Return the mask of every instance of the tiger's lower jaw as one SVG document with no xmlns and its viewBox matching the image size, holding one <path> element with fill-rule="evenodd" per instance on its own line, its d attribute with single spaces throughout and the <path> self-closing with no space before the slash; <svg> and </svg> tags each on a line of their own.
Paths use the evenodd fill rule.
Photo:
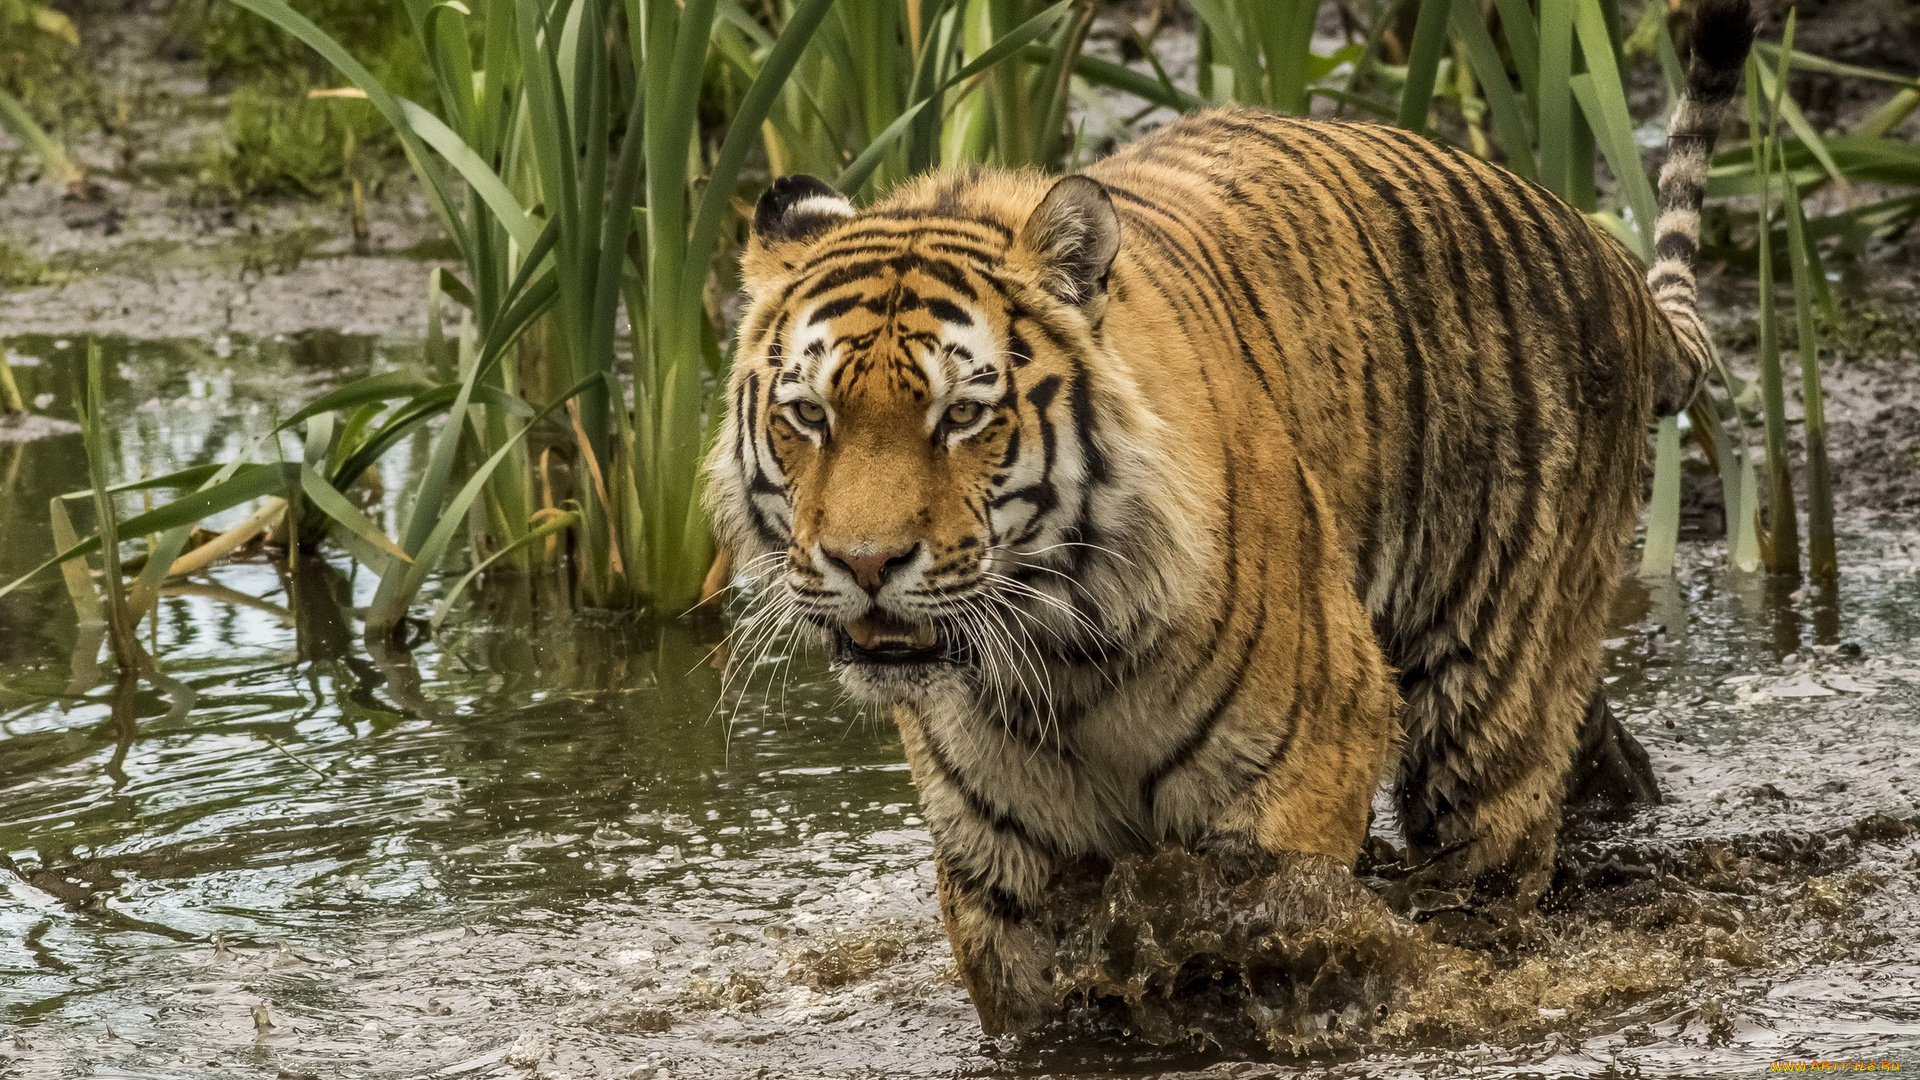
<svg viewBox="0 0 1920 1080">
<path fill-rule="evenodd" d="M 935 626 L 928 628 L 911 643 L 890 642 L 876 648 L 870 637 L 864 646 L 846 627 L 832 629 L 833 670 L 849 694 L 876 704 L 924 702 L 932 698 L 964 692 L 971 684 L 975 665 L 972 645 L 945 628 Z"/>
</svg>

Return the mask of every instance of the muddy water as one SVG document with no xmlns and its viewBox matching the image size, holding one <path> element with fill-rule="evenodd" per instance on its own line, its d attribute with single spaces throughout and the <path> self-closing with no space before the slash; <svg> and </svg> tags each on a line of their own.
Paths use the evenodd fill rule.
<svg viewBox="0 0 1920 1080">
<path fill-rule="evenodd" d="M 409 656 L 369 656 L 352 618 L 373 582 L 320 563 L 291 576 L 265 563 L 232 564 L 165 597 L 153 635 L 168 672 L 194 692 L 191 712 L 148 690 L 116 703 L 107 687 L 72 694 L 74 625 L 57 585 L 0 600 L 0 1073 L 26 1077 L 1017 1076 L 1724 1076 L 1759 1072 L 1773 1059 L 1920 1059 L 1920 793 L 1920 521 L 1884 520 L 1849 527 L 1838 598 L 1788 593 L 1720 571 L 1712 548 L 1690 549 L 1677 582 L 1628 589 L 1610 645 L 1611 694 L 1659 767 L 1670 802 L 1624 822 L 1587 826 L 1570 842 L 1564 889 L 1525 934 L 1463 947 L 1433 940 L 1445 905 L 1400 897 L 1430 919 L 1374 924 L 1369 932 L 1408 951 L 1382 957 L 1389 1014 L 1350 1040 L 1304 1040 L 1301 1054 L 1143 1046 L 1096 1027 L 1036 1044 L 992 1044 L 979 1037 L 938 929 L 927 835 L 892 732 L 842 701 L 813 657 L 780 656 L 724 685 L 707 661 L 718 627 L 651 629 L 613 618 L 543 616 L 533 586 L 500 592 Z M 348 374 L 416 362 L 411 350 L 362 338 L 109 344 L 120 468 L 155 472 L 231 452 L 311 389 Z M 45 498 L 84 485 L 75 436 L 0 444 L 0 580 L 47 554 Z M 77 345 L 32 337 L 12 342 L 25 392 L 65 398 Z M 400 488 L 411 462 L 403 449 L 382 467 Z"/>
</svg>

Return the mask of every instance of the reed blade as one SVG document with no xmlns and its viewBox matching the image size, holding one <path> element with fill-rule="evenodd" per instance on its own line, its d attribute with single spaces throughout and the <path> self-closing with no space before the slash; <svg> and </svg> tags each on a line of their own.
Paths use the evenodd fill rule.
<svg viewBox="0 0 1920 1080">
<path fill-rule="evenodd" d="M 1447 48 L 1447 30 L 1454 0 L 1421 0 L 1396 121 L 1399 126 L 1418 133 L 1426 130 L 1439 63 Z M 1461 0 L 1470 3 L 1475 0 Z"/>
<path fill-rule="evenodd" d="M 1681 451 L 1678 417 L 1668 416 L 1661 419 L 1657 424 L 1655 471 L 1648 511 L 1640 570 L 1641 577 L 1666 577 L 1672 574 L 1675 563 L 1679 531 L 1681 503 Z"/>
</svg>

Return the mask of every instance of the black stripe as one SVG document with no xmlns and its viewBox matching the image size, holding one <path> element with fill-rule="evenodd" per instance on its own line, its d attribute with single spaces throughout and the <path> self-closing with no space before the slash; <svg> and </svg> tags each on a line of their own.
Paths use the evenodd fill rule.
<svg viewBox="0 0 1920 1080">
<path fill-rule="evenodd" d="M 1235 257 L 1228 243 L 1235 232 L 1225 219 L 1209 222 L 1212 228 L 1203 227 L 1174 208 L 1150 203 L 1159 212 L 1182 227 L 1193 237 L 1192 254 L 1207 269 L 1223 296 L 1237 295 L 1249 310 L 1250 320 L 1233 320 L 1235 332 L 1244 342 L 1248 332 L 1245 323 L 1249 321 L 1264 334 L 1273 360 L 1285 369 L 1287 353 L 1255 285 L 1244 274 L 1241 259 Z M 1263 389 L 1283 413 L 1289 431 L 1298 437 L 1302 429 L 1294 396 L 1275 397 L 1263 366 L 1255 362 L 1252 367 Z M 1190 177 L 1192 182 L 1214 188 L 1230 205 L 1243 205 L 1249 196 L 1235 185 L 1223 187 L 1205 175 L 1195 174 Z M 1206 250 L 1209 239 L 1218 245 L 1223 262 L 1217 260 Z M 1226 279 L 1230 275 L 1234 288 L 1229 290 Z M 1250 347 L 1243 350 L 1243 355 L 1252 358 Z M 1272 229 L 1259 230 L 1270 235 Z"/>
<path fill-rule="evenodd" d="M 862 260 L 834 266 L 814 280 L 798 300 L 804 303 L 833 290 L 875 275 L 888 272 L 898 275 L 919 271 L 940 282 L 966 299 L 975 300 L 978 295 L 962 268 L 949 261 L 931 258 L 914 252 L 900 252 L 890 247 L 886 249 L 887 257 Z"/>
<path fill-rule="evenodd" d="M 900 221 L 912 223 L 930 231 L 937 229 L 966 233 L 968 228 L 976 228 L 990 233 L 1004 240 L 1011 241 L 1014 230 L 1000 222 L 985 218 L 969 217 L 939 216 L 917 207 L 899 207 L 874 209 L 862 212 L 861 221 Z"/>
<path fill-rule="evenodd" d="M 897 256 L 887 258 L 869 259 L 834 266 L 818 276 L 805 291 L 797 297 L 798 302 L 804 303 L 815 299 L 828 292 L 862 280 L 892 267 Z"/>
<path fill-rule="evenodd" d="M 1393 320 L 1408 371 L 1405 389 L 1409 439 L 1415 450 L 1402 470 L 1402 502 L 1406 512 L 1407 552 L 1401 563 L 1408 573 L 1416 566 L 1414 540 L 1424 518 L 1420 512 L 1425 474 L 1422 464 L 1428 443 L 1427 360 L 1411 319 L 1397 318 Z M 1410 310 L 1396 276 L 1389 273 L 1373 236 L 1352 204 L 1339 197 L 1339 190 L 1329 183 L 1326 189 L 1367 258 L 1375 282 L 1385 294 L 1390 311 L 1398 313 Z M 1279 148 L 1284 153 L 1301 156 L 1301 148 L 1274 134 L 1248 124 L 1231 126 Z M 1317 155 L 1328 167 L 1333 163 L 1324 152 Z M 1309 129 L 1303 124 L 1289 125 L 1289 130 Z M 1330 166 L 1323 171 L 1335 174 Z"/>
<path fill-rule="evenodd" d="M 1296 481 L 1300 500 L 1304 509 L 1302 534 L 1299 539 L 1300 556 L 1297 570 L 1299 590 L 1297 608 L 1302 617 L 1310 620 L 1314 628 L 1316 669 L 1311 678 L 1302 676 L 1300 663 L 1296 662 L 1293 681 L 1295 699 L 1311 715 L 1317 714 L 1324 702 L 1326 687 L 1331 678 L 1330 640 L 1325 608 L 1317 575 L 1322 570 L 1327 546 L 1322 511 L 1306 475 L 1304 464 L 1296 459 Z M 1302 690 L 1307 687 L 1312 688 L 1312 699 L 1309 705 Z M 1311 530 L 1311 540 L 1304 534 Z"/>
<path fill-rule="evenodd" d="M 1027 501 L 1034 509 L 1021 533 L 1010 541 L 1015 546 L 1021 545 L 1038 533 L 1042 521 L 1058 504 L 1058 497 L 1052 477 L 1057 450 L 1057 435 L 1047 411 L 1058 392 L 1062 379 L 1060 375 L 1048 375 L 1029 390 L 1026 396 L 1035 413 L 1036 421 L 1040 428 L 1043 451 L 1041 476 L 1035 481 L 1023 487 L 996 496 L 990 504 L 997 510 L 1017 501 Z"/>
<path fill-rule="evenodd" d="M 969 301 L 978 300 L 978 294 L 962 268 L 948 261 L 915 256 L 914 268 L 939 281 Z"/>
<path fill-rule="evenodd" d="M 1028 905 L 1017 896 L 1000 886 L 988 882 L 982 873 L 956 864 L 952 853 L 940 852 L 936 855 L 954 888 L 979 904 L 983 910 L 994 918 L 1007 922 L 1017 922 L 1027 917 Z"/>
<path fill-rule="evenodd" d="M 1157 765 L 1144 776 L 1140 784 L 1140 805 L 1150 819 L 1153 813 L 1158 788 L 1171 773 L 1190 762 L 1209 740 L 1243 687 L 1257 648 L 1263 638 L 1267 612 L 1265 592 L 1266 568 L 1263 560 L 1259 569 L 1258 604 L 1254 621 L 1225 684 L 1218 688 L 1193 730 Z"/>
<path fill-rule="evenodd" d="M 815 309 L 808 322 L 809 327 L 815 326 L 845 314 L 855 308 L 863 305 L 865 301 L 859 296 L 849 296 L 826 302 Z"/>
<path fill-rule="evenodd" d="M 1044 856 L 1056 859 L 1061 854 L 1059 848 L 1047 838 L 1035 835 L 1024 823 L 1010 813 L 996 807 L 968 783 L 940 745 L 932 732 L 922 725 L 922 741 L 931 762 L 941 777 L 960 797 L 970 814 L 987 825 L 998 835 L 1010 837 Z"/>
<path fill-rule="evenodd" d="M 1106 481 L 1109 475 L 1109 467 L 1104 453 L 1096 441 L 1097 418 L 1091 401 L 1090 378 L 1084 361 L 1076 355 L 1072 357 L 1073 381 L 1069 395 L 1072 422 L 1083 454 L 1087 462 L 1088 488 Z"/>
<path fill-rule="evenodd" d="M 1667 267 L 1657 267 L 1647 278 L 1648 285 L 1651 290 L 1656 292 L 1668 286 L 1678 284 L 1688 284 L 1688 279 L 1686 271 Z"/>
<path fill-rule="evenodd" d="M 1016 330 L 1009 333 L 1008 353 L 1013 359 L 1016 367 L 1024 367 L 1034 359 L 1032 345 Z"/>
<path fill-rule="evenodd" d="M 1141 211 L 1168 212 L 1148 200 L 1116 186 L 1108 190 L 1122 200 L 1139 208 L 1124 219 L 1129 227 L 1150 233 L 1165 256 L 1179 264 L 1175 267 L 1205 305 L 1219 331 L 1238 345 L 1241 359 L 1279 415 L 1285 418 L 1287 411 L 1276 396 L 1265 368 L 1254 353 L 1250 343 L 1220 298 L 1228 291 L 1218 271 L 1203 255 L 1176 241 Z M 1186 264 L 1197 260 L 1211 279 L 1209 288 L 1202 288 Z M 1214 312 L 1215 303 L 1221 304 L 1221 311 Z M 1270 336 L 1273 328 L 1265 327 Z"/>
<path fill-rule="evenodd" d="M 925 301 L 924 306 L 935 318 L 947 323 L 960 326 L 972 326 L 974 320 L 965 310 L 948 300 L 937 298 L 930 298 Z"/>
<path fill-rule="evenodd" d="M 1005 252 L 956 241 L 928 241 L 923 245 L 931 250 L 964 257 L 977 261 L 982 267 L 992 266 L 1005 258 Z"/>
<path fill-rule="evenodd" d="M 1511 219 L 1505 216 L 1499 192 L 1491 191 L 1476 167 L 1460 155 L 1412 135 L 1399 136 L 1409 149 L 1421 153 L 1435 171 L 1445 178 L 1460 214 L 1450 215 L 1470 225 L 1481 240 L 1480 261 L 1488 275 L 1493 299 L 1499 314 L 1498 327 L 1505 346 L 1507 383 L 1512 397 L 1512 414 L 1503 425 L 1515 445 L 1515 456 L 1524 475 L 1520 488 L 1528 493 L 1523 499 L 1525 516 L 1531 518 L 1539 484 L 1542 433 L 1538 429 L 1538 403 L 1526 351 L 1519 339 L 1519 322 L 1507 276 L 1507 254 L 1521 250 Z M 1486 551 L 1482 534 L 1488 519 L 1478 517 L 1470 540 L 1453 551 L 1456 563 L 1453 581 L 1440 600 L 1441 608 L 1483 601 L 1485 594 L 1469 599 L 1472 580 L 1486 567 L 1489 556 L 1513 557 L 1513 527 L 1529 529 L 1525 518 L 1498 532 L 1499 554 Z M 1477 452 L 1481 462 L 1482 491 L 1477 505 L 1490 505 L 1497 454 L 1484 448 Z M 1496 239 L 1486 216 L 1490 209 L 1503 220 L 1505 242 Z M 1472 367 L 1477 380 L 1479 364 Z"/>
<path fill-rule="evenodd" d="M 1676 231 L 1662 234 L 1656 242 L 1656 254 L 1662 259 L 1674 259 L 1691 262 L 1697 251 L 1697 246 L 1693 238 L 1685 233 Z"/>
</svg>

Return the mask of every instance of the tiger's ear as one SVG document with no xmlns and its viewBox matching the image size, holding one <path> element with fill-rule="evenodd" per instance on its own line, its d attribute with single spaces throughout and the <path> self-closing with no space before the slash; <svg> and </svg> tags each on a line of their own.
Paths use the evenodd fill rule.
<svg viewBox="0 0 1920 1080">
<path fill-rule="evenodd" d="M 1058 180 L 1023 225 L 1015 246 L 1015 254 L 1037 269 L 1041 285 L 1057 299 L 1084 308 L 1105 297 L 1108 275 L 1119 248 L 1120 228 L 1111 197 L 1103 186 L 1087 176 L 1071 175 Z"/>
<path fill-rule="evenodd" d="M 755 209 L 750 243 L 743 257 L 743 276 L 749 284 L 775 276 L 789 269 L 800 247 L 834 225 L 854 216 L 854 209 L 846 197 L 818 178 L 806 174 L 777 178 L 770 188 L 760 196 Z"/>
</svg>

